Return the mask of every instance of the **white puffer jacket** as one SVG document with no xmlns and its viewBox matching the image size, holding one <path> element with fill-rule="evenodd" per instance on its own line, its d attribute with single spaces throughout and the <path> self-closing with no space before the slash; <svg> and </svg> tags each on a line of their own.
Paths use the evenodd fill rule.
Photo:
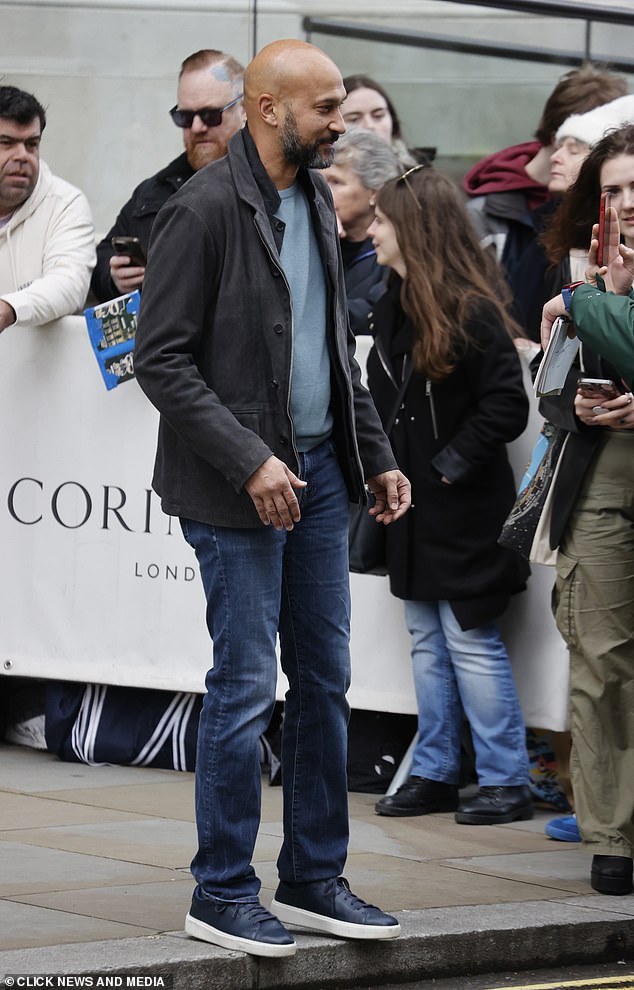
<svg viewBox="0 0 634 990">
<path fill-rule="evenodd" d="M 79 311 L 84 306 L 96 257 L 93 220 L 87 199 L 81 191 L 64 180 L 53 175 L 45 163 L 41 162 L 38 180 L 33 193 L 16 211 L 5 226 L 0 228 L 0 297 L 13 307 L 19 324 L 39 325 Z"/>
</svg>

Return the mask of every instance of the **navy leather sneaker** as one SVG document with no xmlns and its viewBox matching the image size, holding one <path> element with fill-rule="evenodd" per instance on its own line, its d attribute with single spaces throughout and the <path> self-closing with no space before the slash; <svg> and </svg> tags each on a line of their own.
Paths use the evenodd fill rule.
<svg viewBox="0 0 634 990">
<path fill-rule="evenodd" d="M 242 951 L 254 955 L 271 957 L 293 956 L 297 947 L 293 938 L 276 917 L 258 902 L 224 902 L 203 897 L 195 890 L 190 911 L 186 917 L 185 932 L 193 937 L 229 949 Z"/>
<path fill-rule="evenodd" d="M 280 882 L 271 906 L 282 921 L 324 933 L 346 938 L 369 939 L 385 939 L 397 937 L 400 933 L 400 925 L 396 918 L 367 903 L 351 892 L 349 884 L 344 876 L 311 883 L 297 885 Z"/>
</svg>

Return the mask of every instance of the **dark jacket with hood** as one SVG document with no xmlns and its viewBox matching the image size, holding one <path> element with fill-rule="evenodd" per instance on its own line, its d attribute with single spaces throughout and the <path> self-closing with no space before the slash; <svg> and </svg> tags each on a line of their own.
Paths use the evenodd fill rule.
<svg viewBox="0 0 634 990">
<path fill-rule="evenodd" d="M 128 202 L 123 206 L 114 224 L 97 247 L 97 263 L 92 275 L 91 288 L 97 300 L 101 302 L 115 297 L 120 294 L 110 275 L 110 259 L 113 254 L 111 240 L 113 236 L 131 236 L 138 237 L 147 254 L 151 233 L 154 221 L 161 207 L 194 173 L 185 152 L 163 169 L 137 186 Z"/>
<path fill-rule="evenodd" d="M 498 545 L 497 538 L 515 499 L 515 482 L 505 446 L 523 432 L 528 416 L 528 400 L 523 386 L 521 365 L 512 340 L 489 305 L 484 302 L 465 328 L 470 338 L 452 373 L 439 383 L 431 383 L 423 374 L 414 371 L 390 437 L 397 461 L 412 483 L 412 507 L 407 515 L 387 529 L 388 566 L 392 593 L 401 599 L 427 601 L 449 600 L 462 629 L 475 628 L 503 613 L 511 594 L 523 588 L 529 571 L 527 563 L 515 553 Z M 396 281 L 375 309 L 377 333 L 368 361 L 368 383 L 382 418 L 388 418 L 397 393 L 406 356 L 410 354 L 415 333 L 400 306 L 400 279 Z M 444 476 L 452 482 L 448 485 L 440 479 Z"/>
<path fill-rule="evenodd" d="M 512 275 L 518 260 L 535 237 L 535 219 L 532 211 L 550 199 L 548 188 L 532 180 L 526 172 L 526 165 L 535 157 L 541 146 L 538 142 L 532 141 L 501 150 L 476 163 L 463 179 L 463 187 L 469 198 L 467 206 L 483 247 L 493 248 L 508 277 Z"/>
<path fill-rule="evenodd" d="M 135 346 L 135 369 L 140 385 L 161 414 L 153 485 L 166 512 L 216 526 L 257 527 L 262 525 L 244 484 L 273 453 L 297 473 L 299 466 L 290 406 L 293 324 L 290 290 L 279 259 L 285 224 L 274 215 L 280 199 L 246 128 L 232 137 L 227 156 L 204 167 L 165 204 L 154 224 Z M 322 174 L 300 168 L 297 179 L 306 195 L 323 263 L 327 291 L 326 330 L 331 369 L 332 439 L 351 500 L 360 501 L 364 494 L 364 479 L 397 467 L 369 393 L 360 384 L 360 370 L 353 356 L 355 344 L 348 322 L 342 266 L 332 196 Z"/>
</svg>

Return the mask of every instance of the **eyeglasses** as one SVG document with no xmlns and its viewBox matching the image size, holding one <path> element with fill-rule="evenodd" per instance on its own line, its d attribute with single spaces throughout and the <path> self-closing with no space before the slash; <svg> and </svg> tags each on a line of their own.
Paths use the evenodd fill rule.
<svg viewBox="0 0 634 990">
<path fill-rule="evenodd" d="M 412 167 L 396 178 L 396 184 L 403 182 L 414 199 L 419 209 L 421 208 L 419 201 L 411 185 L 408 180 L 409 176 L 418 171 L 429 167 L 425 162 Z"/>
<path fill-rule="evenodd" d="M 180 109 L 177 105 L 170 110 L 169 113 L 174 123 L 180 128 L 191 128 L 193 123 L 194 117 L 198 116 L 204 125 L 208 127 L 215 127 L 221 125 L 223 113 L 238 103 L 242 98 L 242 94 L 240 94 L 222 108 L 204 107 L 196 110 Z"/>
</svg>

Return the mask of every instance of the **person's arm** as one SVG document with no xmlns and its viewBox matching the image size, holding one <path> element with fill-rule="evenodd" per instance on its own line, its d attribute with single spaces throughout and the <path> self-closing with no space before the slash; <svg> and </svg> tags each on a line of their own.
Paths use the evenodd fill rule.
<svg viewBox="0 0 634 990">
<path fill-rule="evenodd" d="M 619 295 L 609 292 L 605 293 L 589 285 L 584 285 L 575 291 L 571 305 L 571 313 L 578 337 L 618 369 L 631 389 L 634 385 L 634 297 Z"/>
<path fill-rule="evenodd" d="M 75 190 L 75 195 L 65 199 L 62 206 L 51 219 L 43 247 L 42 274 L 27 286 L 14 292 L 3 294 L 2 300 L 15 311 L 15 322 L 19 325 L 23 324 L 40 325 L 79 311 L 85 303 L 89 287 L 91 272 L 95 262 L 94 229 L 90 208 L 87 199 L 79 190 Z"/>
<path fill-rule="evenodd" d="M 573 318 L 568 335 L 577 335 L 596 352 L 618 368 L 630 387 L 634 381 L 634 298 L 632 291 L 634 276 L 634 251 L 619 242 L 618 217 L 615 210 L 611 208 L 609 251 L 610 260 L 608 265 L 601 268 L 597 266 L 598 226 L 594 224 L 586 274 L 586 284 L 578 286 L 572 294 L 568 313 L 562 294 L 548 301 L 544 306 L 541 326 L 542 348 L 547 346 L 553 322 L 559 315 Z"/>
<path fill-rule="evenodd" d="M 142 286 L 145 269 L 130 265 L 120 257 L 115 256 L 112 246 L 112 236 L 138 236 L 147 251 L 146 232 L 147 223 L 142 223 L 134 218 L 134 195 L 121 209 L 112 227 L 97 246 L 97 260 L 91 282 L 92 291 L 99 302 L 103 302 Z M 130 278 L 126 278 L 133 270 L 135 274 Z"/>
<path fill-rule="evenodd" d="M 468 329 L 475 339 L 469 347 L 463 361 L 471 392 L 474 398 L 472 411 L 465 418 L 450 441 L 433 459 L 432 465 L 448 483 L 458 483 L 471 477 L 492 459 L 501 445 L 511 442 L 524 430 L 528 418 L 529 406 L 523 382 L 522 369 L 514 344 L 492 311 L 488 310 L 471 323 Z"/>
</svg>

